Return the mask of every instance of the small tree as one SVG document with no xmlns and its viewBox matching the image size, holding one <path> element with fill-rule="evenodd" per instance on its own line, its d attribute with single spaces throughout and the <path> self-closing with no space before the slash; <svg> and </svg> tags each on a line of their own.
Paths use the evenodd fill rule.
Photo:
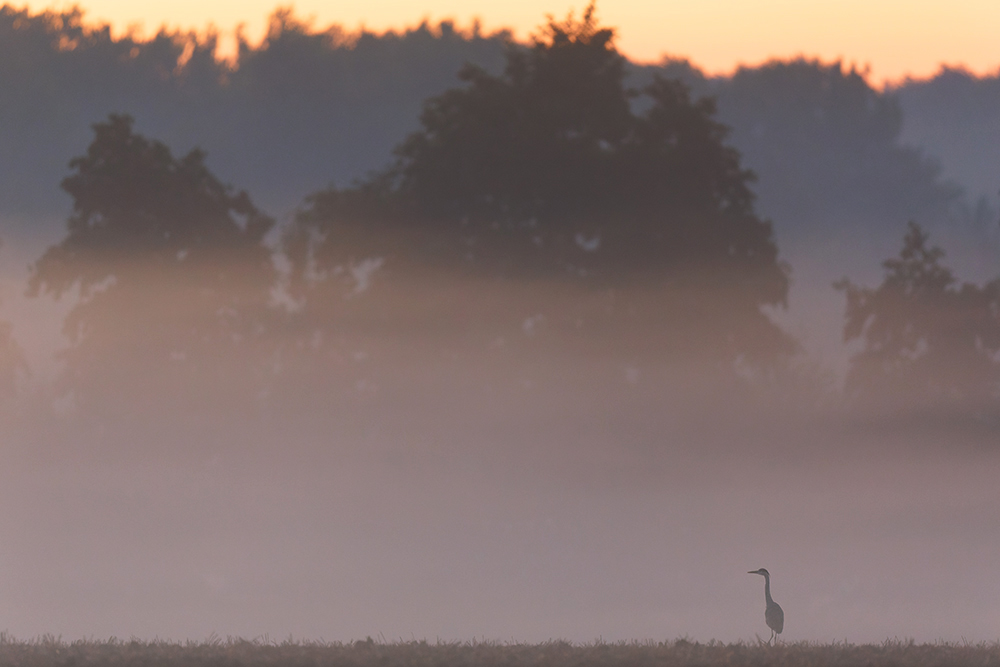
<svg viewBox="0 0 1000 667">
<path fill-rule="evenodd" d="M 235 193 L 218 181 L 204 165 L 204 154 L 196 150 L 177 160 L 165 145 L 134 133 L 131 117 L 114 115 L 94 126 L 95 138 L 85 154 L 69 162 L 74 172 L 61 185 L 73 198 L 73 212 L 68 221 L 66 238 L 45 252 L 30 271 L 29 295 L 49 294 L 57 298 L 78 289 L 79 299 L 65 321 L 64 330 L 72 345 L 63 352 L 66 388 L 78 391 L 77 399 L 92 403 L 103 396 L 116 404 L 131 398 L 165 399 L 161 392 L 171 385 L 185 393 L 201 387 L 238 387 L 244 383 L 225 375 L 244 364 L 227 363 L 250 352 L 261 330 L 275 276 L 270 253 L 263 240 L 273 221 L 258 211 L 244 192 Z"/>
<path fill-rule="evenodd" d="M 982 408 L 985 404 L 995 407 L 1000 385 L 1000 279 L 982 286 L 966 283 L 960 284 L 950 270 L 942 264 L 944 250 L 928 245 L 929 236 L 917 224 L 910 222 L 899 257 L 884 261 L 885 274 L 882 284 L 875 289 L 856 286 L 846 279 L 834 284 L 847 295 L 845 341 L 862 340 L 865 348 L 853 357 L 847 380 L 847 390 L 871 400 L 895 403 L 946 403 Z"/>
</svg>

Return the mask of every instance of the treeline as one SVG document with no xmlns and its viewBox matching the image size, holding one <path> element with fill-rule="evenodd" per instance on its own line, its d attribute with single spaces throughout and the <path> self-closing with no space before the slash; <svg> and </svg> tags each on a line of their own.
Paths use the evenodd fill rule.
<svg viewBox="0 0 1000 667">
<path fill-rule="evenodd" d="M 423 101 L 453 86 L 464 63 L 473 63 L 496 75 L 502 70 L 505 50 L 526 48 L 512 42 L 508 33 L 483 34 L 475 27 L 464 31 L 448 22 L 381 34 L 347 31 L 337 26 L 319 29 L 282 10 L 273 14 L 265 40 L 255 46 L 241 39 L 235 60 L 228 62 L 215 57 L 218 35 L 161 31 L 147 40 L 132 36 L 113 37 L 108 26 L 87 24 L 80 9 L 34 13 L 7 5 L 0 9 L 0 83 L 9 93 L 0 104 L 0 148 L 7 157 L 0 170 L 0 212 L 9 219 L 62 216 L 66 202 L 52 199 L 50 187 L 64 175 L 66 155 L 84 150 L 90 126 L 112 112 L 132 114 L 141 130 L 185 150 L 197 145 L 208 152 L 212 168 L 253 191 L 264 206 L 283 215 L 307 194 L 332 182 L 344 185 L 384 165 L 399 142 L 414 129 Z M 988 187 L 987 162 L 966 165 L 962 156 L 983 156 L 995 150 L 989 124 L 998 122 L 995 79 L 971 79 L 947 70 L 931 82 L 915 81 L 885 92 L 874 89 L 863 73 L 839 64 L 797 59 L 741 69 L 732 77 L 709 77 L 688 62 L 670 60 L 653 67 L 626 63 L 630 87 L 641 88 L 655 74 L 684 80 L 696 94 L 716 97 L 721 122 L 733 129 L 730 140 L 759 178 L 755 185 L 762 213 L 775 221 L 782 234 L 824 233 L 842 226 L 890 226 L 897 231 L 908 218 L 930 225 L 996 221 L 994 193 L 998 184 Z M 934 154 L 947 158 L 950 175 L 981 175 L 954 183 L 943 178 Z M 970 146 L 958 154 L 948 146 Z"/>
<path fill-rule="evenodd" d="M 253 190 L 262 201 L 279 210 L 290 208 L 306 193 L 334 181 L 344 183 L 384 164 L 395 144 L 413 128 L 423 100 L 455 84 L 455 73 L 468 61 L 499 69 L 509 35 L 459 31 L 450 23 L 424 25 L 399 33 L 348 33 L 336 26 L 319 31 L 282 9 L 273 14 L 265 41 L 255 47 L 242 39 L 233 63 L 216 58 L 217 35 L 161 31 L 147 40 L 132 36 L 113 37 L 108 26 L 87 24 L 80 9 L 34 13 L 5 4 L 0 11 L 0 84 L 9 92 L 0 103 L 0 150 L 5 157 L 0 182 L 0 208 L 6 215 L 63 215 L 65 201 L 52 202 L 52 187 L 65 173 L 66 155 L 81 151 L 89 141 L 89 126 L 115 111 L 132 114 L 144 130 L 182 148 L 198 146 L 210 152 L 216 169 Z"/>
<path fill-rule="evenodd" d="M 448 394 L 451 414 L 502 397 L 506 406 L 553 408 L 567 392 L 590 390 L 607 403 L 636 401 L 605 387 L 611 377 L 646 388 L 648 400 L 732 401 L 763 395 L 790 395 L 798 407 L 830 398 L 829 387 L 797 366 L 798 343 L 767 314 L 788 304 L 791 268 L 780 256 L 774 228 L 756 207 L 754 190 L 776 175 L 751 172 L 729 138 L 745 131 L 757 138 L 761 164 L 806 154 L 815 144 L 838 143 L 838 153 L 789 165 L 777 188 L 795 191 L 850 224 L 863 225 L 862 210 L 882 220 L 946 212 L 960 195 L 918 151 L 899 146 L 900 118 L 896 102 L 873 91 L 858 72 L 809 62 L 777 63 L 739 73 L 722 86 L 678 62 L 638 73 L 614 47 L 614 31 L 598 24 L 592 4 L 579 19 L 550 20 L 528 44 L 426 27 L 390 38 L 314 31 L 279 12 L 264 46 L 242 45 L 236 67 L 214 60 L 212 39 L 164 34 L 142 43 L 84 27 L 77 12 L 35 15 L 3 9 L 8 33 L 45 46 L 53 67 L 85 90 L 87 81 L 124 67 L 118 94 L 146 84 L 150 103 L 172 100 L 197 120 L 230 108 L 229 133 L 265 154 L 277 145 L 290 152 L 316 136 L 301 173 L 328 174 L 335 184 L 313 189 L 287 224 L 279 225 L 246 194 L 223 183 L 201 149 L 176 155 L 167 144 L 140 131 L 132 117 L 114 113 L 98 123 L 61 185 L 73 204 L 63 235 L 31 266 L 30 294 L 72 299 L 60 377 L 40 394 L 102 424 L 126 414 L 205 416 L 343 410 L 369 394 L 423 399 Z M 1000 282 L 959 282 L 919 224 L 913 223 L 877 288 L 839 283 L 846 296 L 845 339 L 861 341 L 847 380 L 848 401 L 881 409 L 995 416 L 1000 405 Z M 401 49 L 451 44 L 499 49 L 503 66 L 466 64 L 457 84 L 427 99 L 412 131 L 396 145 L 393 159 L 350 184 L 308 161 L 342 126 L 331 109 L 352 109 L 350 90 L 363 90 L 370 80 L 339 88 L 355 71 L 340 65 L 370 48 L 398 64 Z M 720 119 L 726 104 L 772 120 L 766 125 L 729 129 Z M 6 331 L 6 385 L 12 394 L 24 365 Z M 250 171 L 280 189 L 280 161 L 262 159 Z M 52 88 L 32 79 L 21 83 L 27 97 Z M 291 124 L 270 128 L 258 122 L 280 112 Z"/>
<path fill-rule="evenodd" d="M 987 195 L 993 203 L 1000 185 L 995 170 L 996 155 L 1000 149 L 1000 115 L 997 111 L 1000 100 L 1000 67 L 990 76 L 977 76 L 961 68 L 944 67 L 933 77 L 926 80 L 908 80 L 892 88 L 907 116 L 902 138 L 909 143 L 920 146 L 942 159 L 955 179 L 962 183 L 977 199 L 981 195 Z"/>
</svg>

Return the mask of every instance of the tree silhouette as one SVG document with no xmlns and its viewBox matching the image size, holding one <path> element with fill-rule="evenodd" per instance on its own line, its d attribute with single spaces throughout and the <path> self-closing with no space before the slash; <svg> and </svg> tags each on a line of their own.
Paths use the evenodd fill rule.
<svg viewBox="0 0 1000 667">
<path fill-rule="evenodd" d="M 982 286 L 966 283 L 960 285 L 950 270 L 941 263 L 945 251 L 928 244 L 929 237 L 917 224 L 910 222 L 900 255 L 883 263 L 885 272 L 882 284 L 876 289 L 859 287 L 844 279 L 834 285 L 847 294 L 845 341 L 862 340 L 865 348 L 853 357 L 847 380 L 848 390 L 872 400 L 905 403 L 909 401 L 946 403 L 979 409 L 996 401 L 1000 387 L 1000 278 Z"/>
<path fill-rule="evenodd" d="M 79 391 L 78 400 L 97 400 L 106 393 L 115 403 L 124 399 L 123 386 L 135 396 L 153 399 L 168 386 L 194 393 L 199 386 L 238 385 L 235 379 L 225 380 L 234 360 L 253 348 L 262 328 L 276 274 L 264 238 L 274 222 L 257 210 L 244 192 L 234 193 L 207 170 L 202 152 L 196 150 L 177 160 L 165 145 L 133 132 L 131 117 L 111 115 L 107 122 L 94 125 L 95 138 L 85 154 L 69 162 L 74 172 L 61 185 L 73 198 L 73 212 L 68 221 L 66 238 L 45 252 L 30 271 L 29 295 L 49 294 L 58 298 L 75 289 L 80 297 L 63 325 L 72 347 L 64 351 L 66 387 Z"/>
<path fill-rule="evenodd" d="M 459 74 L 464 86 L 427 100 L 419 129 L 397 148 L 397 160 L 390 168 L 348 189 L 332 188 L 312 195 L 285 242 L 301 282 L 310 267 L 330 271 L 338 264 L 372 254 L 420 258 L 489 274 L 580 276 L 599 286 L 651 279 L 726 295 L 678 317 L 689 319 L 705 315 L 704 328 L 728 340 L 738 340 L 743 353 L 771 353 L 789 349 L 789 341 L 761 313 L 761 306 L 783 304 L 788 290 L 787 269 L 779 260 L 770 224 L 754 215 L 750 173 L 741 167 L 738 153 L 725 144 L 726 128 L 714 120 L 715 104 L 709 99 L 692 100 L 686 85 L 659 77 L 637 94 L 625 86 L 625 60 L 614 46 L 614 30 L 597 25 L 593 3 L 579 19 L 549 20 L 529 48 L 510 48 L 504 73 L 497 76 L 471 65 Z"/>
<path fill-rule="evenodd" d="M 254 201 L 282 211 L 331 181 L 343 185 L 384 165 L 386 155 L 416 127 L 422 101 L 454 86 L 454 73 L 468 60 L 495 74 L 503 72 L 505 33 L 485 34 L 445 22 L 378 34 L 310 24 L 284 9 L 273 13 L 266 37 L 256 45 L 242 40 L 235 62 L 216 57 L 216 35 L 160 29 L 145 39 L 133 33 L 119 35 L 77 9 L 38 11 L 0 6 L 0 86 L 15 93 L 0 99 L 0 155 L 0 207 L 13 219 L 58 218 L 65 203 L 47 190 L 62 174 L 68 145 L 80 153 L 90 141 L 89 123 L 104 119 L 111 108 L 143 119 L 143 127 L 169 145 L 198 145 L 210 151 L 215 169 L 254 192 Z M 843 230 L 847 225 L 882 226 L 883 221 L 918 219 L 932 223 L 963 214 L 960 189 L 945 182 L 930 156 L 906 145 L 920 146 L 944 159 L 967 187 L 987 181 L 989 169 L 974 169 L 968 155 L 987 155 L 996 120 L 996 77 L 972 78 L 942 74 L 931 81 L 908 81 L 891 90 L 875 90 L 863 73 L 841 65 L 796 59 L 740 69 L 731 77 L 709 77 L 688 63 L 674 60 L 658 65 L 626 64 L 630 85 L 642 88 L 656 72 L 688 81 L 696 91 L 717 96 L 720 120 L 732 128 L 729 139 L 759 176 L 756 207 L 779 222 L 785 245 L 799 234 Z M 969 190 L 993 195 L 993 183 Z"/>
<path fill-rule="evenodd" d="M 943 179 L 939 163 L 901 140 L 904 114 L 897 98 L 890 92 L 878 90 L 868 82 L 867 73 L 837 62 L 827 63 L 799 58 L 791 61 L 772 61 L 755 68 L 741 68 L 730 78 L 717 82 L 720 115 L 733 127 L 733 140 L 741 149 L 745 160 L 761 175 L 760 205 L 797 235 L 826 227 L 826 233 L 850 226 L 880 225 L 882 221 L 915 218 L 939 221 L 960 201 L 961 188 Z"/>
</svg>

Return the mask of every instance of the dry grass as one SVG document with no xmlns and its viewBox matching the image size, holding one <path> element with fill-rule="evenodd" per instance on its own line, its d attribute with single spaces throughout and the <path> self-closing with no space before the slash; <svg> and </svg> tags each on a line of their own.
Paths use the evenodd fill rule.
<svg viewBox="0 0 1000 667">
<path fill-rule="evenodd" d="M 21 641 L 0 635 L 0 664 L 24 666 L 84 665 L 213 666 L 248 666 L 317 667 L 325 665 L 368 667 L 421 666 L 586 667 L 609 666 L 635 667 L 710 666 L 873 666 L 878 665 L 923 667 L 961 665 L 1000 665 L 1000 644 L 918 644 L 901 640 L 875 645 L 793 643 L 770 646 L 759 644 L 678 641 L 576 644 L 559 641 L 536 644 L 486 642 L 452 643 L 358 641 L 351 643 L 338 643 L 228 639 L 214 639 L 200 643 L 185 642 L 122 640 L 66 642 L 50 637 Z"/>
</svg>

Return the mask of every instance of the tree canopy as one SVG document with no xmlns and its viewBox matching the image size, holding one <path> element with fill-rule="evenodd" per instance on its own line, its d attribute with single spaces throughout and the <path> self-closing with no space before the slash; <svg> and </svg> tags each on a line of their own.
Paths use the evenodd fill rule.
<svg viewBox="0 0 1000 667">
<path fill-rule="evenodd" d="M 760 311 L 763 306 L 784 304 L 788 288 L 787 268 L 780 262 L 770 223 L 753 213 L 752 174 L 741 166 L 738 152 L 725 143 L 727 129 L 715 120 L 712 99 L 693 99 L 684 83 L 659 77 L 639 92 L 626 87 L 626 60 L 614 47 L 614 31 L 598 24 L 592 4 L 579 19 L 550 20 L 527 48 L 511 47 L 503 73 L 497 76 L 470 65 L 459 74 L 464 85 L 427 100 L 419 129 L 399 146 L 392 166 L 349 188 L 331 188 L 312 195 L 285 243 L 301 277 L 317 263 L 322 270 L 364 255 L 416 256 L 486 274 L 584 277 L 590 284 L 607 285 L 653 277 L 680 285 L 724 291 L 731 296 L 712 317 L 713 326 L 739 337 L 738 328 L 753 322 L 756 335 L 768 330 L 772 352 L 787 342 Z"/>
<path fill-rule="evenodd" d="M 80 298 L 63 325 L 72 346 L 64 352 L 68 385 L 86 391 L 115 387 L 115 377 L 145 375 L 150 384 L 170 376 L 207 376 L 233 346 L 249 345 L 261 328 L 276 276 L 264 238 L 274 222 L 257 210 L 245 192 L 234 192 L 211 175 L 199 150 L 176 159 L 165 145 L 136 134 L 131 117 L 111 115 L 106 122 L 94 125 L 95 138 L 85 154 L 69 162 L 74 171 L 61 185 L 74 199 L 65 239 L 49 248 L 32 268 L 29 280 L 30 295 L 49 294 L 57 298 L 76 289 Z"/>
<path fill-rule="evenodd" d="M 937 222 L 947 218 L 961 199 L 961 188 L 943 178 L 940 163 L 902 140 L 903 110 L 895 94 L 878 90 L 869 82 L 867 73 L 839 62 L 826 63 L 802 58 L 787 61 L 771 61 L 754 68 L 742 67 L 730 78 L 717 80 L 714 87 L 722 115 L 733 128 L 733 140 L 742 149 L 745 160 L 761 174 L 760 203 L 768 213 L 783 221 L 784 228 L 796 233 L 864 228 L 900 219 L 916 218 Z"/>
<path fill-rule="evenodd" d="M 861 340 L 865 346 L 852 360 L 847 380 L 847 390 L 881 402 L 953 403 L 979 407 L 995 402 L 1000 388 L 1000 278 L 981 286 L 969 283 L 960 284 L 950 269 L 943 265 L 944 250 L 929 244 L 929 237 L 917 224 L 910 222 L 899 257 L 884 261 L 884 280 L 878 288 L 859 287 L 845 279 L 835 285 L 847 295 L 844 341 Z"/>
</svg>

